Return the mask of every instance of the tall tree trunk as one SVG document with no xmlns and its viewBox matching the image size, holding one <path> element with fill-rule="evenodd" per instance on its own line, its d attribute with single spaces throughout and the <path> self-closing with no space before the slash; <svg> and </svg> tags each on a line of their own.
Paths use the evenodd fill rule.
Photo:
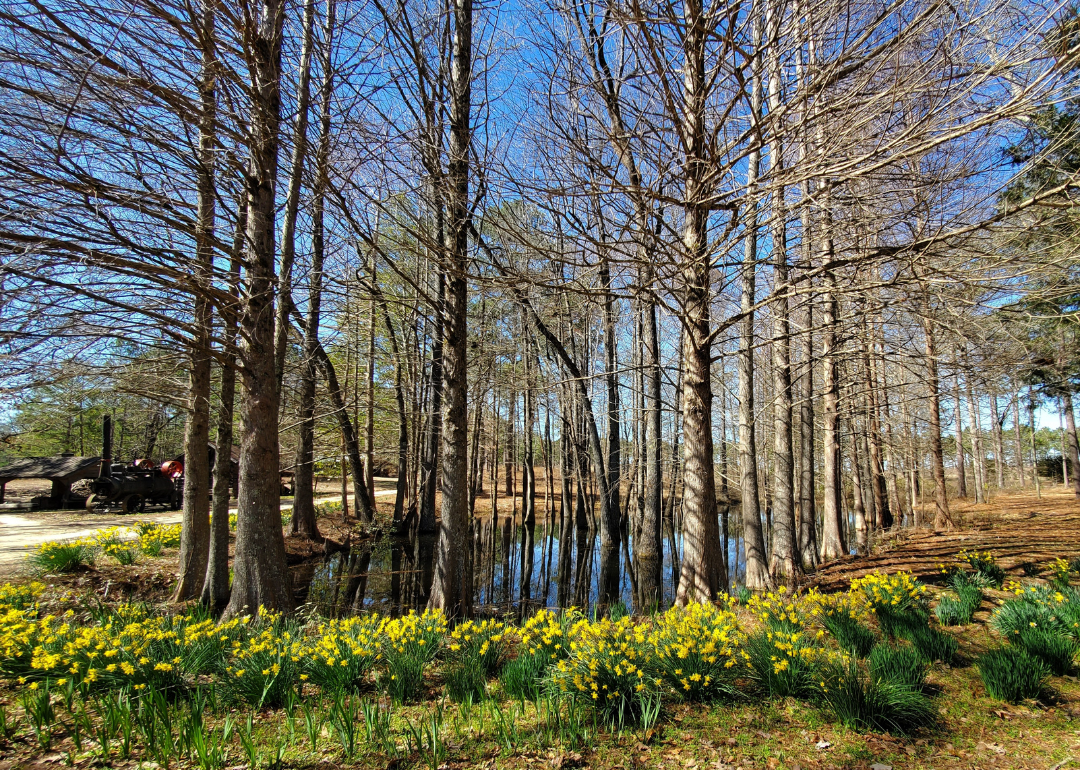
<svg viewBox="0 0 1080 770">
<path fill-rule="evenodd" d="M 721 545 L 715 489 L 712 415 L 710 305 L 711 301 L 710 283 L 711 253 L 708 246 L 708 198 L 712 196 L 705 175 L 707 146 L 705 120 L 707 89 L 705 67 L 707 26 L 701 0 L 687 0 L 684 4 L 684 80 L 683 84 L 684 110 L 682 133 L 684 140 L 685 216 L 682 247 L 681 278 L 685 319 L 683 339 L 684 490 L 683 499 L 683 555 L 676 601 L 680 606 L 692 602 L 713 600 L 719 592 L 729 588 Z"/>
<path fill-rule="evenodd" d="M 936 346 L 936 334 L 933 321 L 924 318 L 923 323 L 927 378 L 926 383 L 929 406 L 929 433 L 933 474 L 935 485 L 935 515 L 933 525 L 936 532 L 954 528 L 949 508 L 945 483 L 944 462 L 941 433 L 940 387 Z"/>
<path fill-rule="evenodd" d="M 985 457 L 982 446 L 981 423 L 978 404 L 975 397 L 969 366 L 968 370 L 969 374 L 965 378 L 965 384 L 970 420 L 972 428 L 973 474 L 974 479 L 976 503 L 985 503 L 985 496 L 986 478 L 984 465 Z"/>
<path fill-rule="evenodd" d="M 249 201 L 247 243 L 246 297 L 240 327 L 243 392 L 240 413 L 242 432 L 239 476 L 238 515 L 232 591 L 225 617 L 267 610 L 291 611 L 292 603 L 289 575 L 286 566 L 280 510 L 278 411 L 279 396 L 274 353 L 275 196 L 279 141 L 282 32 L 284 13 L 280 0 L 260 0 L 250 50 L 253 83 L 250 122 L 250 163 L 247 179 Z"/>
<path fill-rule="evenodd" d="M 813 312 L 813 296 L 807 296 L 805 303 L 803 321 L 802 349 L 803 369 L 801 382 L 800 417 L 800 452 L 801 456 L 799 550 L 801 566 L 805 569 L 814 569 L 818 564 L 818 548 L 815 477 L 815 432 L 813 399 L 814 395 Z"/>
<path fill-rule="evenodd" d="M 994 386 L 989 395 L 989 399 L 991 408 L 992 428 L 993 449 L 995 461 L 995 481 L 997 489 L 1003 489 L 1005 485 L 1004 476 L 1004 447 L 1002 425 L 1005 415 L 1001 412 L 998 400 L 998 390 Z"/>
<path fill-rule="evenodd" d="M 1039 473 L 1036 441 L 1035 424 L 1035 419 L 1036 401 L 1033 389 L 1029 387 L 1028 400 L 1027 406 L 1029 427 L 1030 441 L 1032 456 L 1032 468 L 1034 485 L 1037 493 L 1037 497 L 1041 499 L 1041 485 Z"/>
<path fill-rule="evenodd" d="M 853 510 L 857 554 L 867 554 L 869 549 L 869 536 L 864 493 L 862 455 L 862 445 L 863 435 L 858 427 L 853 413 L 850 420 L 851 432 L 851 453 L 852 471 L 851 476 L 853 488 Z"/>
<path fill-rule="evenodd" d="M 445 308 L 444 375 L 444 394 L 447 409 L 444 421 L 441 482 L 442 506 L 435 575 L 428 606 L 455 616 L 466 617 L 471 614 L 472 590 L 471 526 L 468 517 L 468 416 L 467 403 L 468 241 L 470 221 L 469 156 L 471 140 L 472 31 L 473 15 L 472 0 L 452 0 L 453 31 L 449 91 L 449 115 L 450 137 L 446 196 L 448 217 L 446 245 L 447 303 Z"/>
<path fill-rule="evenodd" d="M 218 409 L 217 446 L 214 475 L 209 557 L 200 601 L 214 612 L 219 612 L 227 606 L 230 597 L 229 542 L 230 537 L 229 510 L 233 482 L 232 461 L 234 406 L 235 399 L 237 316 L 239 308 L 239 288 L 241 264 L 247 220 L 247 198 L 245 193 L 238 202 L 237 223 L 232 246 L 229 281 L 231 305 L 218 309 L 224 328 L 223 357 Z"/>
<path fill-rule="evenodd" d="M 438 530 L 435 512 L 439 454 L 442 424 L 443 366 L 444 307 L 446 294 L 445 272 L 439 266 L 437 275 L 438 287 L 436 306 L 434 310 L 435 324 L 431 357 L 431 402 L 430 415 L 425 433 L 422 459 L 419 522 L 419 532 L 432 533 Z M 441 197 L 437 214 L 438 230 L 443 231 Z M 474 499 L 475 492 L 471 492 L 470 501 Z"/>
<path fill-rule="evenodd" d="M 1066 417 L 1068 457 L 1072 467 L 1071 482 L 1076 496 L 1080 498 L 1080 443 L 1078 437 L 1074 412 L 1072 393 L 1066 388 L 1062 393 L 1063 409 Z"/>
<path fill-rule="evenodd" d="M 314 36 L 315 0 L 304 0 L 302 27 L 302 38 L 297 89 L 297 109 L 293 137 L 293 150 L 290 172 L 290 180 L 285 202 L 280 253 L 280 264 L 277 275 L 279 301 L 277 307 L 274 342 L 276 374 L 279 392 L 283 381 L 289 330 L 289 315 L 291 308 L 292 271 L 295 259 L 295 237 L 301 190 L 303 183 L 303 171 L 307 155 L 310 94 L 310 75 Z"/>
<path fill-rule="evenodd" d="M 869 320 L 864 313 L 863 321 L 864 337 L 863 355 L 866 378 L 867 435 L 868 449 L 867 453 L 870 486 L 874 507 L 874 523 L 876 528 L 887 529 L 892 528 L 893 520 L 888 498 L 883 457 L 884 450 L 883 445 L 878 383 L 877 359 L 873 349 L 874 343 Z"/>
<path fill-rule="evenodd" d="M 741 300 L 740 347 L 738 356 L 739 420 L 739 454 L 741 477 L 741 516 L 743 524 L 745 557 L 746 561 L 745 587 L 756 591 L 771 586 L 762 525 L 757 468 L 757 451 L 755 431 L 754 356 L 754 305 L 756 301 L 756 274 L 758 255 L 758 210 L 756 200 L 750 200 L 745 215 L 744 255 L 741 270 Z M 756 130 L 760 133 L 761 111 L 761 56 L 758 47 L 761 36 L 761 15 L 755 9 L 752 13 L 753 45 L 751 111 Z M 761 141 L 758 135 L 749 155 L 747 175 L 747 189 L 752 190 L 756 187 L 761 157 Z"/>
<path fill-rule="evenodd" d="M 294 480 L 294 497 L 289 534 L 316 540 L 321 539 L 314 504 L 314 442 L 315 422 L 314 415 L 317 372 L 316 353 L 319 337 L 325 245 L 324 218 L 326 188 L 329 180 L 329 164 L 331 117 L 333 83 L 332 46 L 335 23 L 335 0 L 327 0 L 322 57 L 322 80 L 320 97 L 319 136 L 316 151 L 316 177 L 312 194 L 312 262 L 309 280 L 309 292 L 299 402 L 300 419 L 297 458 Z"/>
<path fill-rule="evenodd" d="M 823 380 L 823 531 L 822 558 L 827 561 L 847 555 L 848 549 L 845 534 L 841 490 L 841 459 L 839 413 L 838 331 L 839 307 L 835 274 L 828 269 L 825 274 L 827 289 L 824 299 L 822 354 Z M 828 262 L 832 259 L 831 248 L 827 248 L 825 258 Z M 827 246 L 831 245 L 827 235 Z"/>
<path fill-rule="evenodd" d="M 618 600 L 620 576 L 618 555 L 621 536 L 619 522 L 621 466 L 621 438 L 618 378 L 618 362 L 615 338 L 616 327 L 613 287 L 607 258 L 605 253 L 601 258 L 600 269 L 600 281 L 604 292 L 603 311 L 604 345 L 607 371 L 605 377 L 607 388 L 607 488 L 609 517 L 602 525 L 606 525 L 612 529 L 608 536 L 607 550 L 602 554 L 600 580 L 600 606 L 607 606 Z"/>
<path fill-rule="evenodd" d="M 953 364 L 955 372 L 953 386 L 955 418 L 955 434 L 957 478 L 957 497 L 965 498 L 969 495 L 966 480 L 966 455 L 964 443 L 964 435 L 962 411 L 961 380 L 959 365 L 959 359 L 954 348 Z"/>
<path fill-rule="evenodd" d="M 780 46 L 782 13 L 780 3 L 770 0 L 765 6 L 768 48 L 768 104 L 771 124 L 768 159 L 768 173 L 771 186 L 772 212 L 772 237 L 771 250 L 775 299 L 772 303 L 773 327 L 772 348 L 774 431 L 774 450 L 772 547 L 769 556 L 770 574 L 774 581 L 793 585 L 802 569 L 797 557 L 797 540 L 795 509 L 790 320 L 790 269 L 788 265 L 786 221 L 785 188 L 779 182 L 783 173 L 783 126 L 775 116 L 781 113 L 781 79 Z"/>
<path fill-rule="evenodd" d="M 382 295 L 378 293 L 378 298 L 391 347 L 394 360 L 394 380 L 395 398 L 398 414 L 398 452 L 395 497 L 391 528 L 396 531 L 402 528 L 405 516 L 405 506 L 408 496 L 409 462 L 409 434 L 403 377 L 405 364 L 402 353 L 386 302 Z"/>
<path fill-rule="evenodd" d="M 1020 413 L 1018 389 L 1014 386 L 1012 389 L 1012 402 L 1014 429 L 1014 449 L 1016 457 L 1016 471 L 1021 487 L 1025 489 L 1027 480 L 1024 461 L 1024 453 L 1022 435 L 1022 425 Z"/>
<path fill-rule="evenodd" d="M 201 75 L 199 81 L 200 102 L 197 183 L 196 263 L 194 277 L 193 337 L 190 349 L 189 400 L 184 442 L 183 516 L 179 558 L 178 583 L 173 599 L 177 602 L 198 598 L 203 590 L 210 549 L 210 515 L 209 420 L 211 385 L 211 339 L 213 308 L 209 297 L 213 272 L 215 216 L 216 96 L 216 75 L 217 59 L 215 21 L 216 0 L 203 0 L 201 11 L 202 33 L 199 37 L 202 49 Z"/>
</svg>

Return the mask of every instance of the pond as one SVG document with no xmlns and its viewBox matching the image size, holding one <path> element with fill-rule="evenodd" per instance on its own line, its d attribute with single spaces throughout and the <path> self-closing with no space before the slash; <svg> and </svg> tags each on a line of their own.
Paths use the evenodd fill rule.
<svg viewBox="0 0 1080 770">
<path fill-rule="evenodd" d="M 541 607 L 554 608 L 579 607 L 587 610 L 597 603 L 601 554 L 598 534 L 587 529 L 569 528 L 561 533 L 558 525 L 536 524 L 532 532 L 510 517 L 490 517 L 475 520 L 474 540 L 473 605 L 478 614 L 511 614 Z M 425 608 L 433 575 L 436 535 L 405 537 L 387 537 L 293 567 L 292 576 L 298 604 L 309 604 L 315 612 L 328 617 L 340 617 L 363 612 L 377 612 L 392 615 Z M 662 607 L 671 605 L 677 585 L 677 554 L 682 552 L 682 539 L 667 522 L 663 536 Z M 634 549 L 631 538 L 620 554 L 618 597 L 630 612 L 635 610 L 633 578 L 627 567 L 628 554 Z M 732 535 L 727 544 L 730 585 L 738 585 L 744 573 L 742 536 Z"/>
</svg>

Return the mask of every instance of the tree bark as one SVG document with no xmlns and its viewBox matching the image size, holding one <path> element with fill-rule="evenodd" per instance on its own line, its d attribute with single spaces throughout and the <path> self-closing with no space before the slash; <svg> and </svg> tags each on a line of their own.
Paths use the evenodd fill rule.
<svg viewBox="0 0 1080 770">
<path fill-rule="evenodd" d="M 329 162 L 332 96 L 333 90 L 332 46 L 335 21 L 335 0 L 327 0 L 322 57 L 322 82 L 320 90 L 319 136 L 316 151 L 316 177 L 312 194 L 312 262 L 309 280 L 309 292 L 299 399 L 300 405 L 300 419 L 297 458 L 294 480 L 294 498 L 289 530 L 289 535 L 321 540 L 314 503 L 314 465 L 315 399 L 317 372 L 316 353 L 319 337 L 325 245 L 324 221 L 325 193 L 329 178 Z"/>
<path fill-rule="evenodd" d="M 970 420 L 972 428 L 973 474 L 974 479 L 976 503 L 983 504 L 985 500 L 986 477 L 984 464 L 985 458 L 982 445 L 981 428 L 981 422 L 978 405 L 975 395 L 969 368 L 968 369 L 969 374 L 965 378 L 965 384 Z"/>
<path fill-rule="evenodd" d="M 955 431 L 957 478 L 957 496 L 964 499 L 969 495 L 966 481 L 966 455 L 964 443 L 964 435 L 962 411 L 961 381 L 958 356 L 954 349 L 953 364 L 955 373 L 954 378 L 954 389 L 953 387 L 956 426 Z"/>
<path fill-rule="evenodd" d="M 1068 456 L 1072 467 L 1071 480 L 1075 495 L 1080 499 L 1080 443 L 1078 437 L 1074 412 L 1072 393 L 1066 388 L 1062 393 L 1063 407 L 1066 419 Z"/>
<path fill-rule="evenodd" d="M 472 0 L 452 0 L 453 34 L 450 68 L 449 103 L 450 144 L 448 149 L 446 254 L 447 298 L 444 321 L 446 325 L 444 345 L 444 396 L 446 400 L 442 455 L 442 508 L 434 580 L 428 606 L 458 617 L 471 615 L 472 591 L 471 527 L 468 517 L 468 483 L 467 338 L 468 302 L 467 291 L 468 241 L 470 223 L 469 158 L 471 139 L 472 33 L 473 13 Z"/>
<path fill-rule="evenodd" d="M 289 575 L 286 566 L 280 508 L 278 413 L 279 398 L 274 355 L 275 192 L 279 142 L 282 33 L 284 13 L 280 0 L 261 0 L 252 33 L 251 56 L 253 83 L 250 121 L 251 145 L 247 181 L 249 201 L 247 240 L 248 247 L 246 297 L 240 327 L 243 392 L 240 413 L 242 432 L 239 478 L 238 518 L 232 592 L 225 616 L 229 617 L 266 610 L 291 611 L 292 603 Z"/>
<path fill-rule="evenodd" d="M 202 33 L 199 37 L 202 49 L 201 75 L 198 84 L 200 100 L 197 188 L 196 258 L 194 276 L 193 338 L 190 346 L 189 399 L 184 445 L 183 516 L 179 557 L 178 584 L 173 598 L 177 602 L 200 597 L 205 580 L 210 548 L 210 515 L 209 420 L 211 385 L 211 339 L 213 309 L 209 296 L 212 281 L 216 206 L 215 171 L 216 142 L 216 61 L 215 0 L 203 0 L 201 8 Z"/>
<path fill-rule="evenodd" d="M 847 556 L 848 550 L 845 533 L 841 491 L 841 459 L 839 411 L 838 335 L 839 307 L 835 274 L 828 269 L 825 276 L 827 289 L 824 298 L 822 359 L 823 375 L 823 532 L 822 557 L 825 561 Z M 827 249 L 825 260 L 831 260 L 831 249 Z"/>
<path fill-rule="evenodd" d="M 933 526 L 935 531 L 950 530 L 954 527 L 950 513 L 945 483 L 944 462 L 941 433 L 940 389 L 934 323 L 929 319 L 923 319 L 925 354 L 927 373 L 926 387 L 929 404 L 929 434 L 934 482 L 935 514 Z"/>
<path fill-rule="evenodd" d="M 232 467 L 232 449 L 234 441 L 234 403 L 235 399 L 237 318 L 241 263 L 247 219 L 247 197 L 242 195 L 238 207 L 236 229 L 232 246 L 229 282 L 232 305 L 218 309 L 224 328 L 223 357 L 217 419 L 217 447 L 214 471 L 210 549 L 201 602 L 215 612 L 220 612 L 227 606 L 230 596 L 229 552 L 230 527 L 229 522 L 229 510 L 233 480 Z"/>
<path fill-rule="evenodd" d="M 700 0 L 687 0 L 684 4 L 684 91 L 684 146 L 685 212 L 681 274 L 684 320 L 683 345 L 684 484 L 683 505 L 683 554 L 676 602 L 680 605 L 698 601 L 711 601 L 729 585 L 721 545 L 716 501 L 712 417 L 710 303 L 710 279 L 711 259 L 707 238 L 709 188 L 705 178 L 706 148 L 705 114 L 707 91 L 705 68 L 706 20 Z"/>
<path fill-rule="evenodd" d="M 1016 457 L 1016 470 L 1019 481 L 1022 488 L 1026 488 L 1027 481 L 1024 460 L 1024 453 L 1022 437 L 1022 425 L 1020 413 L 1018 389 L 1014 386 L 1012 389 L 1012 403 L 1014 426 L 1014 449 Z"/>
<path fill-rule="evenodd" d="M 432 389 L 430 415 L 425 433 L 421 472 L 421 486 L 419 512 L 419 531 L 424 534 L 439 531 L 435 513 L 439 455 L 442 424 L 444 307 L 446 293 L 446 283 L 444 271 L 439 266 L 437 299 L 435 310 L 435 327 L 432 345 L 431 362 L 431 385 Z M 441 199 L 438 214 L 440 236 L 442 228 Z M 470 493 L 470 500 L 474 500 L 474 493 Z"/>
<path fill-rule="evenodd" d="M 297 109 L 293 137 L 293 152 L 291 162 L 289 187 L 287 191 L 283 219 L 279 269 L 277 274 L 279 298 L 291 298 L 292 272 L 295 259 L 295 237 L 301 190 L 303 183 L 303 171 L 307 155 L 310 94 L 310 75 L 314 36 L 315 0 L 304 0 L 302 26 L 302 38 L 297 89 Z M 289 331 L 290 301 L 278 300 L 274 341 L 276 374 L 279 392 L 283 381 Z"/>
<path fill-rule="evenodd" d="M 741 515 L 743 523 L 745 560 L 745 587 L 755 591 L 771 586 L 762 525 L 757 470 L 757 452 L 755 431 L 754 356 L 754 311 L 758 254 L 758 204 L 752 198 L 746 207 L 743 263 L 741 269 L 741 300 L 740 347 L 738 355 L 739 421 L 739 454 L 741 477 Z M 752 63 L 751 112 L 756 128 L 760 133 L 761 110 L 761 55 L 757 48 L 761 35 L 760 15 L 755 11 L 752 19 L 754 46 Z M 752 190 L 756 187 L 761 157 L 761 142 L 758 136 L 748 158 L 747 189 Z"/>
<path fill-rule="evenodd" d="M 769 0 L 765 7 L 768 45 L 768 76 L 767 81 L 770 128 L 768 167 L 772 204 L 772 240 L 771 247 L 774 299 L 772 303 L 773 327 L 772 341 L 774 473 L 772 547 L 769 556 L 769 569 L 773 581 L 793 585 L 802 571 L 797 556 L 794 475 L 790 310 L 788 294 L 790 290 L 790 269 L 788 265 L 786 221 L 785 188 L 779 181 L 783 173 L 783 126 L 777 117 L 781 112 L 781 67 L 779 50 L 782 14 L 775 0 Z"/>
</svg>

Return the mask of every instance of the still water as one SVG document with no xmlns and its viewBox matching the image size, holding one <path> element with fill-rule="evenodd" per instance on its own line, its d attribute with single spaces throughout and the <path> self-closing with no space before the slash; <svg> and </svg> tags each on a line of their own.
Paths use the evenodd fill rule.
<svg viewBox="0 0 1080 770">
<path fill-rule="evenodd" d="M 476 519 L 474 537 L 474 609 L 481 614 L 506 614 L 546 607 L 591 607 L 598 599 L 600 553 L 599 536 L 587 530 L 573 530 L 564 549 L 559 526 L 536 525 L 530 539 L 528 530 L 509 517 Z M 395 615 L 413 609 L 422 610 L 426 604 L 432 576 L 436 536 L 416 536 L 412 538 L 389 537 L 293 567 L 292 577 L 298 603 L 306 603 L 323 616 L 340 617 L 366 611 Z M 669 522 L 663 535 L 662 606 L 671 605 L 677 585 L 677 559 L 682 550 L 681 536 L 673 535 Z M 630 541 L 622 550 L 620 561 L 619 597 L 629 610 L 635 611 L 633 581 L 626 562 L 634 544 Z M 732 586 L 741 583 L 744 571 L 742 539 L 736 535 L 728 540 L 729 581 Z"/>
</svg>

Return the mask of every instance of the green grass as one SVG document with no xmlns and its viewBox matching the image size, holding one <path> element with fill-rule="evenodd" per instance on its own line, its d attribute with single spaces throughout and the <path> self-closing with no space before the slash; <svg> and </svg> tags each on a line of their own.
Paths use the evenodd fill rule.
<svg viewBox="0 0 1080 770">
<path fill-rule="evenodd" d="M 936 617 L 942 626 L 960 626 L 970 624 L 973 613 L 969 605 L 958 597 L 945 594 L 940 599 L 934 611 Z"/>
<path fill-rule="evenodd" d="M 837 612 L 830 615 L 825 615 L 821 617 L 822 624 L 826 629 L 836 640 L 840 647 L 847 652 L 860 658 L 864 658 L 869 655 L 877 640 L 872 630 L 845 612 Z"/>
<path fill-rule="evenodd" d="M 750 676 L 769 696 L 814 698 L 820 695 L 820 683 L 822 675 L 822 664 L 817 653 L 819 648 L 803 634 L 762 631 L 748 637 L 745 644 L 745 650 L 749 658 Z"/>
<path fill-rule="evenodd" d="M 824 694 L 826 700 L 839 721 L 850 728 L 862 731 L 872 730 L 906 735 L 935 721 L 934 703 L 917 689 L 884 677 L 867 674 L 856 660 L 852 659 L 845 664 L 834 666 L 830 672 Z"/>
<path fill-rule="evenodd" d="M 1036 698 L 1041 692 L 1050 671 L 1042 661 L 1020 648 L 1012 646 L 991 649 L 980 657 L 976 663 L 980 676 L 989 695 L 996 699 L 1012 703 L 1018 703 L 1023 700 Z"/>
<path fill-rule="evenodd" d="M 1054 675 L 1061 676 L 1072 672 L 1077 651 L 1077 645 L 1072 639 L 1053 629 L 1035 628 L 1021 629 L 1018 634 L 1009 637 L 1010 642 L 1044 663 Z"/>
<path fill-rule="evenodd" d="M 37 570 L 43 573 L 58 574 L 72 572 L 92 565 L 96 562 L 97 550 L 93 546 L 82 542 L 51 542 L 44 544 L 34 551 L 29 558 L 30 564 Z"/>
<path fill-rule="evenodd" d="M 895 645 L 888 643 L 879 643 L 871 652 L 868 659 L 868 665 L 872 678 L 890 682 L 920 691 L 924 685 L 927 667 L 926 661 L 922 654 L 911 645 Z"/>
</svg>

